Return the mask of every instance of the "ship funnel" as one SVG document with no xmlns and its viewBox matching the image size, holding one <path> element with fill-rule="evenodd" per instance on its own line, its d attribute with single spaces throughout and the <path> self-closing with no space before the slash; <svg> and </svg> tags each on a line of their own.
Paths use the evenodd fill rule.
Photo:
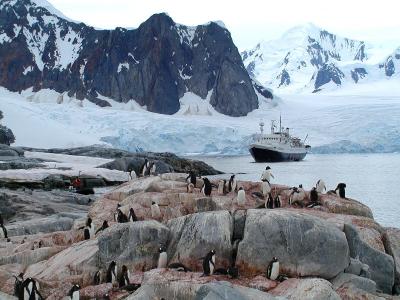
<svg viewBox="0 0 400 300">
<path fill-rule="evenodd" d="M 263 133 L 264 121 L 263 123 L 262 119 L 259 124 L 261 133 L 262 135 Z"/>
</svg>

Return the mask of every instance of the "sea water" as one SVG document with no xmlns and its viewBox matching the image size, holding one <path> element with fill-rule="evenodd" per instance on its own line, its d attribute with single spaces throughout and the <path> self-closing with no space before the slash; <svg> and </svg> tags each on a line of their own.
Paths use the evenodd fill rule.
<svg viewBox="0 0 400 300">
<path fill-rule="evenodd" d="M 235 173 L 239 180 L 259 181 L 262 172 L 269 164 L 275 177 L 271 182 L 292 186 L 302 184 L 306 190 L 310 190 L 320 178 L 324 180 L 328 190 L 334 189 L 339 182 L 347 183 L 346 196 L 358 200 L 371 208 L 375 219 L 384 227 L 400 227 L 400 153 L 393 154 L 310 154 L 306 156 L 305 160 L 298 162 L 260 163 L 255 163 L 251 156 L 209 157 L 196 157 L 221 171 L 227 173 Z M 221 176 L 228 179 L 230 175 L 225 174 Z"/>
</svg>

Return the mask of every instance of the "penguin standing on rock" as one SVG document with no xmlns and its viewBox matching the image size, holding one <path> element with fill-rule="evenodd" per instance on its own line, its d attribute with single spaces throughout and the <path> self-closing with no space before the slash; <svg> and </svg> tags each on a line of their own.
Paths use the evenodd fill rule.
<svg viewBox="0 0 400 300">
<path fill-rule="evenodd" d="M 106 278 L 106 282 L 108 283 L 112 283 L 112 285 L 115 285 L 117 282 L 117 265 L 115 261 L 112 261 L 109 266 L 107 271 Z"/>
<path fill-rule="evenodd" d="M 246 197 L 244 189 L 241 186 L 238 191 L 237 200 L 237 202 L 239 206 L 244 206 L 246 201 Z"/>
<path fill-rule="evenodd" d="M 267 196 L 271 191 L 271 186 L 269 182 L 270 181 L 262 181 L 261 186 L 262 194 L 264 197 L 268 197 Z"/>
<path fill-rule="evenodd" d="M 152 201 L 151 208 L 151 215 L 153 219 L 160 219 L 161 217 L 161 212 L 159 206 L 156 202 Z"/>
<path fill-rule="evenodd" d="M 118 203 L 117 206 L 116 210 L 114 214 L 114 221 L 117 222 L 118 222 L 118 216 L 119 210 L 121 206 L 122 205 Z"/>
<path fill-rule="evenodd" d="M 272 193 L 269 193 L 266 201 L 265 208 L 272 209 L 274 208 L 274 200 L 271 194 Z"/>
<path fill-rule="evenodd" d="M 130 273 L 126 265 L 123 265 L 121 269 L 121 273 L 118 282 L 120 288 L 123 287 L 130 285 Z"/>
<path fill-rule="evenodd" d="M 335 191 L 337 195 L 341 198 L 345 199 L 346 198 L 345 193 L 346 184 L 344 183 L 339 183 L 336 188 Z"/>
<path fill-rule="evenodd" d="M 77 284 L 75 284 L 70 290 L 68 293 L 68 299 L 73 300 L 79 300 L 80 298 L 79 292 L 80 288 L 81 287 Z"/>
<path fill-rule="evenodd" d="M 94 285 L 98 285 L 101 284 L 102 279 L 102 275 L 101 270 L 98 270 L 95 274 L 93 278 L 93 281 Z"/>
<path fill-rule="evenodd" d="M 326 192 L 326 187 L 325 182 L 321 179 L 317 181 L 316 185 L 315 189 L 316 187 L 316 192 L 319 193 L 323 193 L 324 189 Z"/>
<path fill-rule="evenodd" d="M 202 189 L 202 193 L 206 196 L 210 196 L 212 191 L 212 186 L 209 180 L 207 179 L 209 178 L 203 178 L 204 183 Z"/>
<path fill-rule="evenodd" d="M 315 188 L 314 186 L 310 192 L 310 204 L 306 207 L 311 208 L 312 208 L 312 207 L 320 205 L 319 201 L 319 197 L 316 187 Z"/>
<path fill-rule="evenodd" d="M 280 270 L 280 267 L 278 259 L 275 257 L 274 256 L 271 262 L 270 262 L 268 266 L 267 271 L 266 277 L 271 280 L 275 280 L 278 278 Z"/>
<path fill-rule="evenodd" d="M 207 253 L 207 254 L 203 259 L 203 264 L 202 262 L 203 268 L 203 275 L 201 276 L 206 276 L 213 275 L 215 267 L 215 254 L 216 254 L 215 250 L 211 250 L 211 251 Z"/>
<path fill-rule="evenodd" d="M 26 300 L 40 300 L 44 299 L 41 295 L 38 289 L 38 285 L 34 279 L 30 277 L 26 279 L 23 284 L 23 299 Z"/>
<path fill-rule="evenodd" d="M 108 228 L 109 226 L 107 220 L 104 220 L 102 226 L 96 231 L 95 235 L 97 235 L 99 232 L 104 230 Z"/>
<path fill-rule="evenodd" d="M 118 208 L 118 212 L 117 221 L 119 223 L 127 223 L 129 221 L 127 216 L 122 212 L 121 208 Z"/>
<path fill-rule="evenodd" d="M 237 187 L 237 183 L 234 173 L 230 178 L 228 184 L 228 192 L 236 191 Z"/>
<path fill-rule="evenodd" d="M 4 238 L 8 240 L 9 240 L 8 238 L 8 234 L 6 229 L 4 225 L 2 224 L 0 224 L 0 239 Z"/>
<path fill-rule="evenodd" d="M 144 163 L 140 169 L 140 175 L 143 177 L 150 173 L 149 167 L 150 169 L 150 164 L 147 158 L 146 157 Z"/>
<path fill-rule="evenodd" d="M 280 208 L 282 204 L 281 200 L 281 196 L 278 194 L 277 194 L 274 199 L 274 204 L 275 208 Z"/>
<path fill-rule="evenodd" d="M 196 186 L 196 176 L 194 172 L 192 171 L 190 171 L 188 177 L 186 177 L 186 182 L 189 184 L 193 184 L 193 186 Z"/>
<path fill-rule="evenodd" d="M 134 222 L 138 221 L 138 220 L 134 211 L 132 207 L 131 209 L 130 207 L 129 214 L 128 218 L 129 222 Z"/>
<path fill-rule="evenodd" d="M 159 249 L 159 255 L 157 267 L 158 269 L 162 268 L 166 268 L 167 267 L 167 263 L 168 259 L 166 250 L 164 246 L 161 246 Z"/>
<path fill-rule="evenodd" d="M 92 222 L 92 220 L 89 216 L 83 229 L 84 229 L 84 239 L 87 240 L 92 238 L 92 236 L 93 238 L 95 233 L 94 224 Z"/>
<path fill-rule="evenodd" d="M 18 299 L 22 299 L 23 298 L 24 290 L 23 286 L 24 280 L 24 273 L 21 273 L 17 276 L 13 276 L 15 277 L 14 288 L 14 297 L 15 295 Z"/>
</svg>

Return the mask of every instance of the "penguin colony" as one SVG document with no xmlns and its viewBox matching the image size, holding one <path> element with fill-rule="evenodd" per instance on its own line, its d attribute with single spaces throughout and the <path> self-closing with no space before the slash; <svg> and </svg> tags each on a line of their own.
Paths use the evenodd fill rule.
<svg viewBox="0 0 400 300">
<path fill-rule="evenodd" d="M 93 284 L 98 285 L 104 282 L 110 283 L 114 286 L 130 291 L 134 291 L 139 288 L 141 284 L 132 284 L 130 280 L 130 273 L 127 265 L 122 265 L 119 274 L 117 261 L 110 261 L 105 274 L 100 270 L 95 272 L 93 278 Z M 216 268 L 216 251 L 212 249 L 206 253 L 202 260 L 203 276 L 220 275 L 229 275 L 232 279 L 239 276 L 238 269 L 235 265 L 238 245 L 241 240 L 234 240 L 231 262 L 229 268 Z M 280 193 L 272 190 L 270 181 L 274 177 L 268 165 L 261 175 L 261 191 L 252 194 L 257 198 L 264 199 L 264 203 L 257 207 L 268 209 L 279 208 L 283 205 Z M 39 283 L 31 277 L 24 279 L 24 274 L 20 273 L 15 279 L 14 290 L 14 295 L 22 300 L 43 299 L 39 291 Z M 225 195 L 231 192 L 237 193 L 236 201 L 238 206 L 244 206 L 246 202 L 246 193 L 243 187 L 239 187 L 234 174 L 228 180 L 223 179 L 218 182 L 217 191 L 218 195 Z M 187 180 L 187 193 L 192 193 L 198 187 L 203 195 L 208 196 L 212 194 L 213 187 L 208 178 L 198 178 L 194 172 L 190 172 Z M 163 245 L 159 246 L 157 268 L 167 268 L 182 272 L 190 272 L 193 271 L 180 262 L 178 253 L 178 261 L 168 264 L 167 248 Z M 266 277 L 271 280 L 283 281 L 288 277 L 280 273 L 280 263 L 277 257 L 273 257 L 266 269 Z M 92 219 L 88 216 L 85 226 L 78 228 L 83 230 L 84 239 L 89 240 L 109 227 L 108 221 L 104 220 L 101 226 L 96 232 Z M 290 188 L 289 199 L 289 205 L 295 205 L 303 207 L 306 194 L 301 183 L 299 186 Z M 321 205 L 318 195 L 326 191 L 325 182 L 320 179 L 309 193 L 310 203 L 306 206 L 310 208 Z M 123 212 L 119 203 L 114 213 L 114 221 L 118 223 L 134 222 L 138 221 L 134 209 L 130 207 L 128 215 Z M 140 170 L 140 176 L 149 176 L 156 173 L 156 164 L 146 159 Z M 65 298 L 73 300 L 79 300 L 80 285 L 74 283 Z M 335 190 L 328 191 L 328 194 L 335 194 L 341 198 L 345 198 L 346 183 L 339 183 Z M 159 205 L 153 201 L 150 206 L 152 219 L 160 219 L 162 215 Z M 0 214 L 0 238 L 8 238 L 7 232 Z M 130 179 L 136 178 L 136 173 L 130 168 Z M 41 240 L 38 244 L 39 249 L 44 244 Z M 108 293 L 103 299 L 109 299 Z"/>
</svg>

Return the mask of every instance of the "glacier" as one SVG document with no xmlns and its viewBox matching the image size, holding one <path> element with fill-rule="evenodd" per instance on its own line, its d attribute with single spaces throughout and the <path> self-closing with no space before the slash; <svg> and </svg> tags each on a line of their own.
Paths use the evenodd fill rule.
<svg viewBox="0 0 400 300">
<path fill-rule="evenodd" d="M 73 147 L 98 144 L 134 151 L 173 152 L 180 155 L 237 155 L 248 154 L 247 146 L 258 131 L 261 120 L 268 124 L 271 119 L 278 120 L 281 114 L 284 127 L 290 127 L 292 134 L 304 139 L 308 135 L 306 142 L 312 146 L 312 152 L 319 153 L 400 152 L 400 86 L 392 80 L 387 80 L 374 85 L 361 84 L 315 94 L 282 94 L 274 100 L 259 98 L 260 108 L 243 117 L 229 117 L 216 112 L 209 103 L 208 98 L 204 100 L 192 93 L 186 93 L 181 99 L 181 109 L 175 115 L 163 115 L 149 112 L 133 100 L 123 104 L 107 99 L 113 107 L 101 108 L 86 100 L 81 101 L 49 90 L 42 90 L 38 92 L 27 90 L 17 94 L 0 87 L 0 109 L 4 114 L 3 123 L 14 131 L 16 138 L 16 145 L 47 148 L 60 147 Z"/>
</svg>

